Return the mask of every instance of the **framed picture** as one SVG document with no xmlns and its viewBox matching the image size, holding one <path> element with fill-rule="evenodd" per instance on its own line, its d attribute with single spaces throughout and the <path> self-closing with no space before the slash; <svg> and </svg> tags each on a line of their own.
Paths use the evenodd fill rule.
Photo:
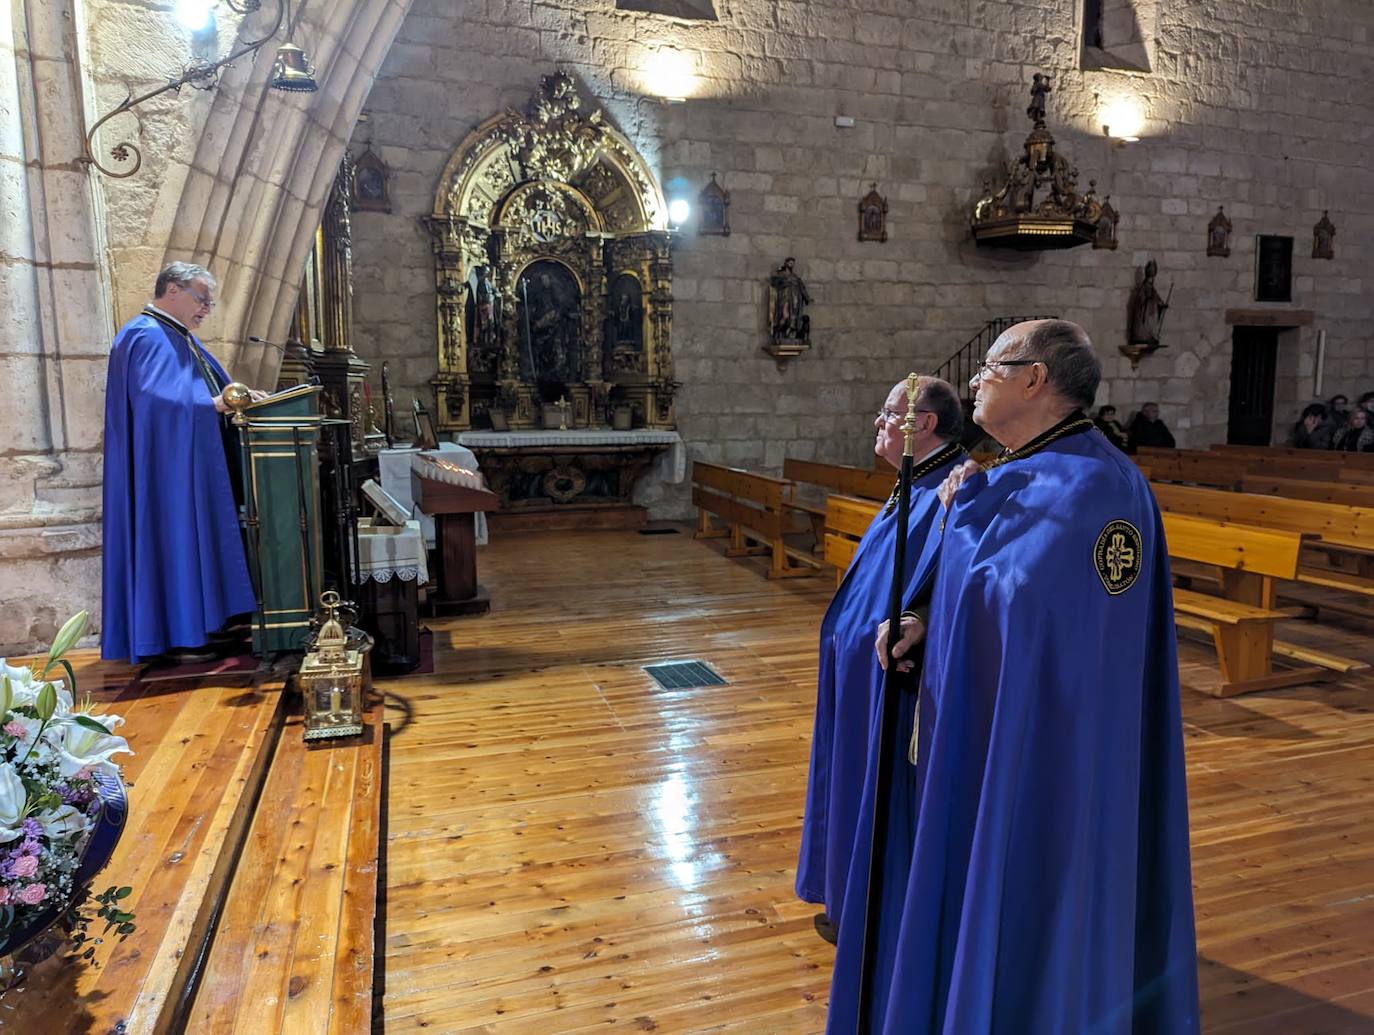
<svg viewBox="0 0 1374 1035">
<path fill-rule="evenodd" d="M 1262 302 L 1290 302 L 1292 298 L 1292 262 L 1293 240 L 1292 236 L 1258 235 L 1256 253 L 1257 259 L 1255 299 Z"/>
<path fill-rule="evenodd" d="M 730 194 L 717 181 L 717 173 L 712 172 L 710 182 L 700 193 L 699 204 L 698 233 L 702 235 L 729 236 L 730 230 L 728 211 L 730 204 Z"/>
<path fill-rule="evenodd" d="M 383 489 L 375 479 L 367 479 L 362 486 L 362 493 L 388 524 L 399 527 L 404 527 L 409 516 L 401 503 Z"/>
<path fill-rule="evenodd" d="M 877 184 L 873 182 L 870 192 L 858 202 L 858 241 L 886 242 L 888 238 L 886 227 L 886 218 L 888 211 L 888 202 L 877 192 Z"/>
<path fill-rule="evenodd" d="M 419 400 L 415 400 L 413 406 L 414 425 L 417 444 L 421 449 L 438 449 L 438 441 L 432 416 Z"/>
</svg>

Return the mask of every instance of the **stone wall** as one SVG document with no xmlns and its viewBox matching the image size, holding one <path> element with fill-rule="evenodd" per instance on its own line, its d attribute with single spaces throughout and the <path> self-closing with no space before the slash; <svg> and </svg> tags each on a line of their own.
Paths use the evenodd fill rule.
<svg viewBox="0 0 1374 1035">
<path fill-rule="evenodd" d="M 403 409 L 436 371 L 430 244 L 418 220 L 431 210 L 439 173 L 458 144 L 483 118 L 526 102 L 544 72 L 565 67 L 657 169 L 670 198 L 685 183 L 692 199 L 714 170 L 732 194 L 730 237 L 681 236 L 676 248 L 674 348 L 682 388 L 678 421 L 695 457 L 776 470 L 786 455 L 867 464 L 871 417 L 890 384 L 907 369 L 930 370 L 996 316 L 1051 312 L 1083 323 L 1097 343 L 1107 377 L 1098 397 L 1128 412 L 1154 399 L 1184 445 L 1205 445 L 1225 436 L 1231 349 L 1224 309 L 1252 306 L 1256 233 L 1294 236 L 1294 306 L 1316 310 L 1316 323 L 1282 339 L 1277 419 L 1286 427 L 1310 392 L 1316 331 L 1327 330 L 1326 393 L 1374 388 L 1368 270 L 1374 201 L 1367 173 L 1374 95 L 1364 88 L 1374 70 L 1374 9 L 1363 0 L 1148 6 L 1152 74 L 1081 70 L 1076 0 L 1025 3 L 949 0 L 917 5 L 891 0 L 730 0 L 717 4 L 720 22 L 688 22 L 615 10 L 612 0 L 415 0 L 365 104 L 374 117 L 354 132 L 355 151 L 370 141 L 394 170 L 392 214 L 358 213 L 354 221 L 358 337 L 365 359 L 393 361 Z M 1121 213 L 1120 249 L 1017 254 L 974 248 L 965 218 L 982 179 L 1021 147 L 1032 72 L 1054 73 L 1049 122 L 1063 150 Z M 781 372 L 762 351 L 766 275 L 790 254 L 812 293 L 813 350 Z M 1153 256 L 1162 292 L 1174 286 L 1163 350 L 1133 369 L 1119 353 L 1135 271 Z M 644 69 L 663 46 L 675 47 L 693 66 L 697 80 L 685 104 L 664 104 L 646 95 Z M 888 243 L 858 243 L 856 204 L 874 180 L 890 203 Z M 1134 99 L 1145 117 L 1139 143 L 1111 145 L 1102 135 L 1103 110 L 1120 98 Z M 1220 204 L 1236 224 L 1229 259 L 1205 257 L 1206 225 Z M 1309 259 L 1312 226 L 1328 207 L 1339 229 L 1334 262 Z M 662 515 L 686 511 L 678 491 L 657 508 Z M 836 115 L 853 116 L 854 128 L 836 128 Z"/>
</svg>

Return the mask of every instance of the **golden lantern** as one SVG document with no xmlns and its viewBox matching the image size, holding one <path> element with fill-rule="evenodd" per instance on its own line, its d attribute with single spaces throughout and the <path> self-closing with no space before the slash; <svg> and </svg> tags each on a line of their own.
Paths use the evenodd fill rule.
<svg viewBox="0 0 1374 1035">
<path fill-rule="evenodd" d="M 348 649 L 346 633 L 339 617 L 340 596 L 334 591 L 326 591 L 321 597 L 321 604 L 328 615 L 319 632 L 314 646 L 304 657 L 298 677 L 304 700 L 305 741 L 363 734 L 364 655 L 362 651 Z"/>
</svg>

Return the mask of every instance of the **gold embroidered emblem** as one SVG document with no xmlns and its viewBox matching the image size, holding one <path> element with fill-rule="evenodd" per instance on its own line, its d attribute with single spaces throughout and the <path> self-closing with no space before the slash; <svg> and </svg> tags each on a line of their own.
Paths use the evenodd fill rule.
<svg viewBox="0 0 1374 1035">
<path fill-rule="evenodd" d="M 1143 565 L 1143 540 L 1139 530 L 1125 520 L 1113 520 L 1105 526 L 1097 539 L 1093 553 L 1096 570 L 1105 588 L 1110 595 L 1118 595 L 1126 591 L 1136 582 Z"/>
</svg>

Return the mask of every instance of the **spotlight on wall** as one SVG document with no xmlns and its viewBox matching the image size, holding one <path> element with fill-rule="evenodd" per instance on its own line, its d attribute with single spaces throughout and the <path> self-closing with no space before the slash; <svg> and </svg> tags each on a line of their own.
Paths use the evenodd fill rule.
<svg viewBox="0 0 1374 1035">
<path fill-rule="evenodd" d="M 177 0 L 175 8 L 175 15 L 179 23 L 185 28 L 193 33 L 202 31 L 209 27 L 213 20 L 214 0 Z"/>
<path fill-rule="evenodd" d="M 680 198 L 675 198 L 668 203 L 668 216 L 670 225 L 673 229 L 677 229 L 684 225 L 690 217 L 690 206 L 687 200 Z"/>
<path fill-rule="evenodd" d="M 695 73 L 695 60 L 691 54 L 665 44 L 650 52 L 642 69 L 643 78 L 648 92 L 659 97 L 666 103 L 680 103 L 697 91 L 698 79 Z"/>
<path fill-rule="evenodd" d="M 1133 97 L 1121 97 L 1109 102 L 1100 109 L 1100 115 L 1103 135 L 1114 141 L 1124 143 L 1138 141 L 1144 128 L 1144 114 L 1140 101 Z"/>
</svg>

